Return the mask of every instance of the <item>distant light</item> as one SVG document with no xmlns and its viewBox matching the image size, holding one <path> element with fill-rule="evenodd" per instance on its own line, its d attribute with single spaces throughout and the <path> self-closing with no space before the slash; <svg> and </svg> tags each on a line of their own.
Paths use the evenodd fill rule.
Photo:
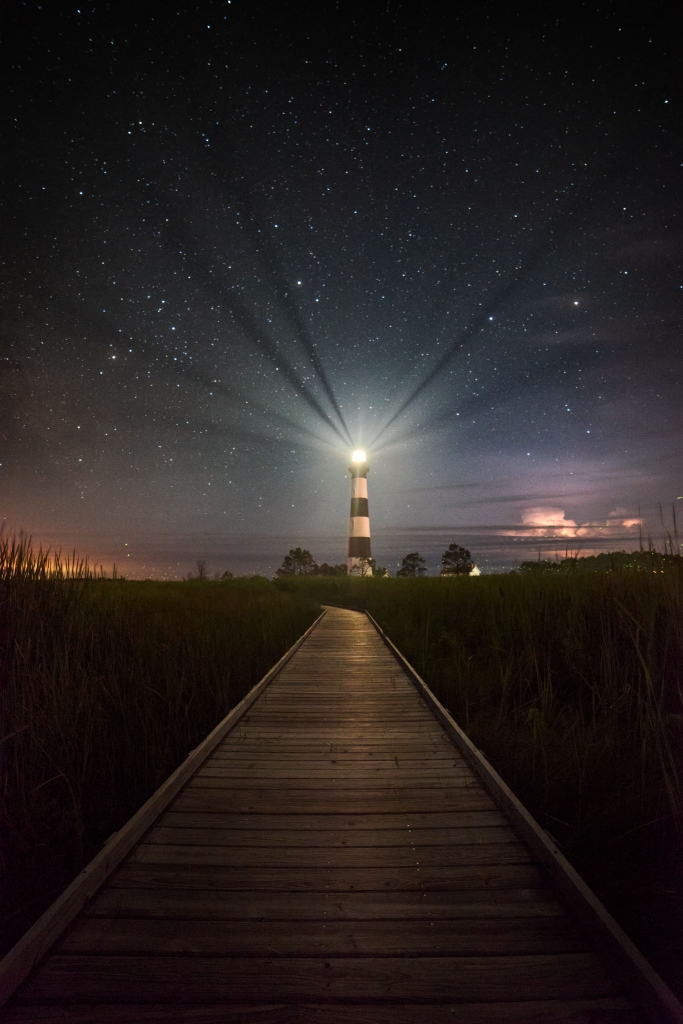
<svg viewBox="0 0 683 1024">
<path fill-rule="evenodd" d="M 356 449 L 352 454 L 351 458 L 354 463 L 362 463 L 366 461 L 366 452 L 361 449 Z"/>
</svg>

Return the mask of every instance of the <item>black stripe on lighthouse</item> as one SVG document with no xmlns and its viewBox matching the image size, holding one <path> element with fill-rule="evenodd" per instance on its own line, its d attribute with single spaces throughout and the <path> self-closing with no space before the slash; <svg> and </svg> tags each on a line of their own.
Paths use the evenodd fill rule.
<svg viewBox="0 0 683 1024">
<path fill-rule="evenodd" d="M 371 557 L 370 537 L 357 536 L 355 537 L 349 537 L 348 550 L 348 557 L 369 558 Z"/>
<path fill-rule="evenodd" d="M 350 512 L 351 518 L 359 516 L 369 517 L 368 499 L 360 497 L 352 497 L 351 499 Z"/>
</svg>

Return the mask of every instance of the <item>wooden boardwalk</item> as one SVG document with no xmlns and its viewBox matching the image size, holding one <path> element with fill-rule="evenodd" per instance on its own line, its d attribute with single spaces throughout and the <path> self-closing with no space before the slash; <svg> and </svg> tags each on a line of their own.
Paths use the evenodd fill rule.
<svg viewBox="0 0 683 1024">
<path fill-rule="evenodd" d="M 519 839 L 368 619 L 359 613 L 330 608 L 325 617 L 77 916 L 0 1014 L 3 1022 L 232 1022 L 373 1022 L 391 1024 L 458 1022 L 634 1022 L 641 1019 L 608 966 L 560 903 L 546 873 Z"/>
</svg>

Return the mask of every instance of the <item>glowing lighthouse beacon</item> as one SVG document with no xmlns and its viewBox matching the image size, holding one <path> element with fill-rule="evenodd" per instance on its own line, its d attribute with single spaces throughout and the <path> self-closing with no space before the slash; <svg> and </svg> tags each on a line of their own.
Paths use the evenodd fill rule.
<svg viewBox="0 0 683 1024">
<path fill-rule="evenodd" d="M 369 510 L 368 505 L 367 476 L 369 471 L 365 451 L 358 449 L 352 453 L 350 471 L 352 478 L 347 568 L 349 573 L 364 574 L 369 571 L 367 560 L 371 557 Z"/>
</svg>

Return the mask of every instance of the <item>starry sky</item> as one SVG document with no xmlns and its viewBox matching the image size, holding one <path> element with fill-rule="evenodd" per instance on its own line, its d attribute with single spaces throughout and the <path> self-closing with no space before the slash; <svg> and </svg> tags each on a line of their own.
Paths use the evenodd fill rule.
<svg viewBox="0 0 683 1024">
<path fill-rule="evenodd" d="M 515 4 L 260 4 L 257 0 L 133 5 L 11 2 L 5 7 L 2 334 L 0 340 L 0 518 L 7 532 L 24 530 L 46 546 L 76 550 L 132 576 L 179 577 L 204 557 L 212 570 L 272 573 L 290 546 L 303 543 L 320 562 L 345 560 L 351 446 L 368 448 L 373 555 L 392 570 L 405 552 L 420 550 L 434 571 L 451 540 L 467 544 L 483 571 L 507 569 L 541 551 L 632 549 L 647 535 L 659 542 L 674 507 L 682 514 L 681 173 L 680 49 L 664 4 L 626 12 L 623 4 L 548 4 L 538 16 Z"/>
</svg>

